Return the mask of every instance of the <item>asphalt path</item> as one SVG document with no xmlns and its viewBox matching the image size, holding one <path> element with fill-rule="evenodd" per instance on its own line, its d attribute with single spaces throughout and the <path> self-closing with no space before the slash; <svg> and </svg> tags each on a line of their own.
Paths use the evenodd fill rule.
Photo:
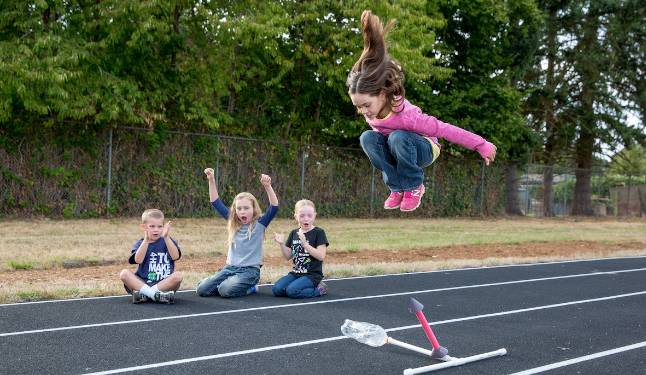
<svg viewBox="0 0 646 375">
<path fill-rule="evenodd" d="M 410 344 L 432 349 L 415 316 L 408 312 L 409 299 L 413 297 L 425 305 L 424 312 L 441 344 L 455 357 L 464 357 L 506 348 L 507 355 L 440 370 L 441 374 L 646 374 L 646 256 L 455 270 L 328 280 L 329 294 L 321 298 L 294 300 L 272 297 L 270 284 L 261 286 L 258 294 L 238 299 L 200 298 L 190 291 L 177 293 L 175 305 L 148 304 L 132 305 L 128 296 L 0 305 L 0 374 L 78 374 L 101 373 L 172 374 L 402 374 L 404 369 L 426 366 L 437 362 L 418 353 L 392 345 L 373 348 L 342 336 L 340 328 L 346 318 L 383 326 L 391 337 Z"/>
</svg>

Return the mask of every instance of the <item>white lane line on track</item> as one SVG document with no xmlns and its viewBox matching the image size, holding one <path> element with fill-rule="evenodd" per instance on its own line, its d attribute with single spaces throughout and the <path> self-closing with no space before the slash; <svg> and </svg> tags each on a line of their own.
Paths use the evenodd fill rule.
<svg viewBox="0 0 646 375">
<path fill-rule="evenodd" d="M 163 367 L 235 356 L 302 346 L 338 340 L 347 339 L 345 336 L 338 336 L 325 338 L 259 348 L 204 356 L 183 359 L 151 364 L 122 368 L 84 374 L 85 375 L 102 375 L 122 373 Z M 561 307 L 609 300 L 636 296 L 645 295 L 646 291 L 639 291 L 641 292 L 630 293 L 576 301 L 534 307 L 466 317 L 430 322 L 429 325 L 433 326 L 493 317 L 517 314 L 527 312 Z M 390 328 L 384 331 L 391 332 L 419 328 L 420 324 Z"/>
<path fill-rule="evenodd" d="M 620 353 L 627 351 L 646 347 L 646 341 L 641 342 L 616 348 L 579 357 L 538 367 L 511 374 L 509 375 L 531 375 L 567 366 L 574 364 L 599 358 Z"/>
<path fill-rule="evenodd" d="M 457 269 L 446 269 L 430 271 L 425 271 L 398 273 L 379 275 L 355 276 L 343 278 L 333 278 L 325 279 L 325 281 L 338 281 L 358 279 L 389 277 L 421 274 L 440 273 L 467 271 L 519 267 L 530 267 L 548 265 L 575 263 L 619 260 L 638 259 L 646 258 L 646 256 L 631 256 L 629 257 L 617 257 L 603 258 L 583 259 L 530 263 L 525 263 L 505 265 L 461 268 Z M 122 298 L 128 295 L 120 295 L 93 297 L 88 297 L 69 299 L 57 300 L 35 301 L 14 303 L 0 304 L 0 307 L 22 306 L 34 304 L 43 304 L 90 301 L 99 299 Z M 177 293 L 195 292 L 195 288 L 188 290 L 181 290 Z M 267 284 L 259 284 L 259 286 L 274 285 L 268 282 Z"/>
<path fill-rule="evenodd" d="M 265 306 L 241 309 L 227 310 L 211 312 L 160 317 L 141 319 L 109 322 L 80 325 L 11 332 L 4 333 L 0 333 L 0 337 L 23 335 L 79 329 L 150 322 L 220 315 L 254 311 L 284 308 L 291 308 L 314 305 L 383 298 L 428 293 L 487 287 L 528 283 L 554 280 L 606 275 L 615 275 L 619 273 L 625 273 L 646 271 L 646 267 L 626 270 L 588 273 L 571 275 L 530 279 L 501 282 L 432 289 L 367 296 L 342 298 L 327 300 Z"/>
<path fill-rule="evenodd" d="M 604 297 L 575 301 L 566 302 L 540 306 L 526 308 L 506 311 L 495 313 L 491 313 L 479 315 L 474 318 L 471 317 L 450 319 L 438 321 L 428 324 L 433 325 L 447 324 L 482 318 L 487 318 L 522 313 L 553 308 L 563 307 L 585 303 L 605 301 L 619 298 L 623 298 L 637 296 L 646 294 L 646 291 L 641 291 L 639 292 L 629 293 Z M 415 325 L 412 325 L 389 329 L 385 330 L 389 332 L 409 329 L 417 327 L 420 327 L 420 323 Z"/>
</svg>

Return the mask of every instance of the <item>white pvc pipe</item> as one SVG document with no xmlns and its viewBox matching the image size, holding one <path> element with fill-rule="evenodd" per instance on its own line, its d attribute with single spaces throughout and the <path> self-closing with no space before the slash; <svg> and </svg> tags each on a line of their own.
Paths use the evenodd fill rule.
<svg viewBox="0 0 646 375">
<path fill-rule="evenodd" d="M 428 356 L 432 356 L 433 352 L 430 350 L 426 349 L 406 343 L 395 339 L 390 337 L 387 337 L 386 343 L 392 344 L 397 346 L 417 352 Z"/>
<path fill-rule="evenodd" d="M 409 344 L 395 339 L 391 337 L 387 337 L 386 343 L 392 344 L 397 346 L 411 350 L 428 356 L 433 356 L 433 351 Z M 437 359 L 444 361 L 449 361 L 459 359 L 445 354 L 445 356 Z"/>
<path fill-rule="evenodd" d="M 468 363 L 485 359 L 497 356 L 502 356 L 508 353 L 505 348 L 503 348 L 498 350 L 468 357 L 460 358 L 455 358 L 451 360 L 445 362 L 417 368 L 413 368 L 405 369 L 403 373 L 405 375 L 413 375 L 420 374 L 441 369 L 451 367 L 462 365 Z"/>
</svg>

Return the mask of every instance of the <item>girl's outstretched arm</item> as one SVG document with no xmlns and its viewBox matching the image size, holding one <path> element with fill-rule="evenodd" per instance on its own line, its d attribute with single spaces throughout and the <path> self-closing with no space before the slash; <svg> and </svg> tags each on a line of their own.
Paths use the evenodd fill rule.
<svg viewBox="0 0 646 375">
<path fill-rule="evenodd" d="M 271 184 L 271 177 L 267 175 L 263 174 L 262 174 L 260 179 L 261 183 L 265 189 L 271 206 L 278 206 L 278 199 L 273 188 Z"/>
<path fill-rule="evenodd" d="M 399 116 L 384 120 L 371 126 L 384 129 L 397 130 L 403 130 L 416 133 L 426 137 L 435 137 L 442 138 L 471 150 L 478 152 L 485 161 L 487 165 L 494 161 L 496 154 L 496 147 L 481 136 L 451 124 L 442 121 L 430 115 L 423 113 L 419 107 L 413 105 L 406 101 L 403 112 Z"/>
<path fill-rule="evenodd" d="M 216 201 L 219 197 L 219 196 L 215 180 L 214 170 L 211 168 L 206 168 L 204 171 L 205 175 L 206 174 L 209 186 L 210 203 Z"/>
<path fill-rule="evenodd" d="M 478 152 L 485 161 L 487 166 L 494 161 L 496 153 L 496 147 L 491 143 L 482 137 L 459 127 L 442 121 L 432 116 L 416 111 L 411 111 L 409 119 L 412 129 L 409 129 L 424 136 L 442 138 L 471 150 Z"/>
<path fill-rule="evenodd" d="M 203 171 L 206 174 L 209 186 L 209 192 L 210 200 L 211 204 L 216 212 L 220 214 L 225 220 L 229 218 L 229 211 L 228 209 L 219 198 L 219 196 L 215 180 L 214 171 L 212 168 L 207 168 Z"/>
</svg>

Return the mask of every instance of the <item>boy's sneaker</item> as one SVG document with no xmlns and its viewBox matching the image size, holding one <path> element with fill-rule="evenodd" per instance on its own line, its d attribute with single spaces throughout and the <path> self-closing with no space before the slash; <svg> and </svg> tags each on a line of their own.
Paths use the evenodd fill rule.
<svg viewBox="0 0 646 375">
<path fill-rule="evenodd" d="M 257 292 L 257 287 L 258 286 L 254 285 L 248 289 L 247 294 L 247 295 L 256 294 Z"/>
<path fill-rule="evenodd" d="M 323 296 L 323 295 L 327 294 L 327 285 L 322 281 L 320 281 L 316 289 L 319 293 L 319 296 Z"/>
<path fill-rule="evenodd" d="M 420 186 L 413 190 L 404 192 L 402 201 L 400 207 L 400 211 L 412 211 L 419 207 L 420 203 L 421 203 L 421 199 L 425 191 L 425 187 L 422 183 Z"/>
<path fill-rule="evenodd" d="M 174 302 L 174 297 L 175 293 L 172 291 L 167 292 L 157 291 L 155 294 L 155 298 L 154 298 L 156 302 L 171 304 L 175 303 Z"/>
<path fill-rule="evenodd" d="M 143 294 L 140 293 L 140 291 L 134 290 L 132 292 L 132 302 L 133 304 L 137 304 L 141 303 L 146 302 L 149 300 L 147 296 Z"/>
<path fill-rule="evenodd" d="M 394 209 L 399 208 L 403 198 L 404 194 L 403 192 L 391 192 L 389 196 L 385 202 L 384 203 L 384 209 Z"/>
</svg>

